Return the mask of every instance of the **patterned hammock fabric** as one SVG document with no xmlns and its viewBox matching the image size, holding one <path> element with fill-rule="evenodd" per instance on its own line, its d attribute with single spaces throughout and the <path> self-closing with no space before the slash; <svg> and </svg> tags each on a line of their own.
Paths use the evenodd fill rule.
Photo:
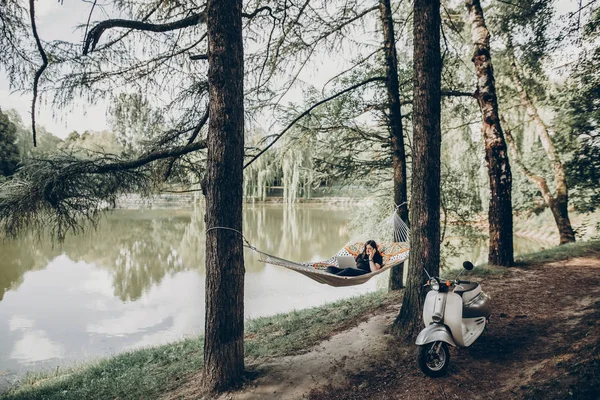
<svg viewBox="0 0 600 400">
<path fill-rule="evenodd" d="M 408 242 L 403 242 L 383 243 L 378 245 L 379 252 L 383 255 L 383 267 L 376 271 L 357 276 L 340 276 L 326 272 L 326 267 L 331 266 L 338 267 L 337 256 L 351 256 L 356 257 L 364 249 L 364 242 L 349 243 L 341 249 L 336 255 L 326 260 L 318 262 L 295 262 L 274 256 L 255 249 L 261 256 L 261 261 L 267 263 L 284 267 L 300 273 L 320 283 L 329 285 L 334 287 L 338 287 L 358 285 L 366 282 L 375 276 L 403 262 L 408 258 L 409 252 L 409 246 Z"/>
</svg>

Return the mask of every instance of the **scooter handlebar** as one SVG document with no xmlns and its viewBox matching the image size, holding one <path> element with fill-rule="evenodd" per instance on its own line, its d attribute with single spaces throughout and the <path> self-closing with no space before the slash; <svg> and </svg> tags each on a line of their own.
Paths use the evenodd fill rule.
<svg viewBox="0 0 600 400">
<path fill-rule="evenodd" d="M 472 283 L 470 281 L 462 280 L 457 280 L 456 283 L 459 284 L 468 284 Z"/>
</svg>

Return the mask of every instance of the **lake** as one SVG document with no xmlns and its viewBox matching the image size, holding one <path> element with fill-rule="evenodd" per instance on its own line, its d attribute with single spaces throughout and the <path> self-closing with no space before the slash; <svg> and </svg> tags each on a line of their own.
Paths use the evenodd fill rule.
<svg viewBox="0 0 600 400">
<path fill-rule="evenodd" d="M 183 210 L 115 210 L 102 219 L 96 230 L 90 229 L 84 234 L 68 237 L 63 244 L 53 246 L 49 241 L 28 238 L 0 243 L 0 387 L 26 371 L 37 368 L 53 368 L 118 353 L 126 350 L 163 343 L 201 334 L 204 327 L 204 292 L 205 282 L 203 209 Z M 290 209 L 277 205 L 247 205 L 244 212 L 244 236 L 258 249 L 290 260 L 313 261 L 328 259 L 351 238 L 347 228 L 349 209 L 305 205 Z M 262 264 L 254 252 L 246 249 L 245 312 L 247 319 L 315 306 L 387 287 L 387 272 L 358 287 L 334 288 L 320 284 L 284 268 Z M 482 263 L 487 255 L 485 240 L 477 245 L 466 246 L 451 264 L 467 259 Z M 535 251 L 544 244 L 518 239 L 515 246 L 518 253 Z"/>
</svg>

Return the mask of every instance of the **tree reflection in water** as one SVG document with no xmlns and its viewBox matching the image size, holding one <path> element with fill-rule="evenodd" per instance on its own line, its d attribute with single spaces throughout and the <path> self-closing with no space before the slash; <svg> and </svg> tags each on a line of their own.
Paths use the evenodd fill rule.
<svg viewBox="0 0 600 400">
<path fill-rule="evenodd" d="M 117 210 L 108 214 L 95 229 L 76 236 L 69 235 L 63 244 L 52 245 L 46 237 L 37 242 L 31 235 L 16 241 L 0 241 L 0 252 L 3 256 L 0 262 L 0 301 L 7 290 L 15 290 L 22 283 L 25 272 L 45 268 L 51 260 L 64 253 L 72 262 L 84 262 L 109 272 L 112 277 L 114 294 L 123 301 L 136 301 L 153 285 L 159 285 L 165 276 L 188 270 L 196 270 L 203 275 L 205 267 L 204 262 L 205 240 L 204 207 L 197 205 L 190 210 Z M 295 260 L 317 260 L 327 258 L 336 252 L 348 239 L 345 212 L 332 212 L 326 209 L 306 206 L 297 208 L 283 207 L 279 205 L 247 205 L 244 214 L 244 236 L 258 249 Z M 261 272 L 265 268 L 254 252 L 246 251 L 246 272 Z"/>
</svg>

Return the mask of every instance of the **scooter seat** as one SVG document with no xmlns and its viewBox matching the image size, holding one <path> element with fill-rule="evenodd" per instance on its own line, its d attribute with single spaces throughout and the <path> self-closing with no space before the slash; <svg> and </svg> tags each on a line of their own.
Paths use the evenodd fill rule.
<svg viewBox="0 0 600 400">
<path fill-rule="evenodd" d="M 475 282 L 470 282 L 472 283 L 462 283 L 458 285 L 454 288 L 453 293 L 457 294 L 461 296 L 465 293 L 476 289 L 479 287 L 479 284 Z"/>
</svg>

